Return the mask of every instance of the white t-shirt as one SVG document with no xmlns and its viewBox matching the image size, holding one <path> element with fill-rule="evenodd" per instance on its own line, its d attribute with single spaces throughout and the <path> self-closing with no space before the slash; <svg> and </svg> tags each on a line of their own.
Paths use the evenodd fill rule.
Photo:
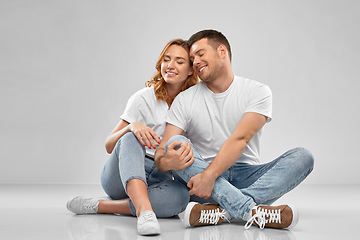
<svg viewBox="0 0 360 240">
<path fill-rule="evenodd" d="M 258 82 L 240 77 L 235 76 L 234 80 L 228 89 L 222 93 L 216 94 L 211 91 L 203 81 L 181 93 L 176 97 L 168 113 L 167 122 L 180 128 L 185 132 L 185 136 L 189 138 L 205 161 L 211 162 L 217 154 L 224 142 L 228 139 L 239 122 L 244 113 L 249 112 L 253 112 L 261 114 L 267 117 L 270 122 L 272 115 L 272 93 L 269 87 Z M 237 161 L 252 164 L 260 164 L 260 138 L 263 128 L 250 140 L 243 154 Z"/>
<path fill-rule="evenodd" d="M 167 103 L 164 101 L 158 101 L 155 96 L 154 87 L 146 87 L 134 93 L 129 99 L 126 106 L 124 113 L 119 117 L 129 123 L 138 122 L 149 127 L 162 139 L 166 124 L 165 120 L 167 115 L 168 107 Z M 150 149 L 146 147 L 146 154 L 154 158 L 155 149 Z M 154 141 L 157 147 L 158 143 Z"/>
</svg>

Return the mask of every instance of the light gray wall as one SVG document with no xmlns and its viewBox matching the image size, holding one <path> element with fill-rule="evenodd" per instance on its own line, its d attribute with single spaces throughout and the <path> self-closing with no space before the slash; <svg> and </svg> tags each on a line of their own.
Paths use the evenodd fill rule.
<svg viewBox="0 0 360 240">
<path fill-rule="evenodd" d="M 262 82 L 270 86 L 274 95 L 273 121 L 267 125 L 262 142 L 262 161 L 266 163 L 292 147 L 305 146 L 313 152 L 316 161 L 315 170 L 305 182 L 310 183 L 360 183 L 358 172 L 360 166 L 357 152 L 359 131 L 359 65 L 360 61 L 359 2 L 347 0 L 295 1 L 281 0 L 239 1 L 215 0 L 167 1 L 141 1 L 59 0 L 55 1 L 39 0 L 1 0 L 0 5 L 0 128 L 0 183 L 98 183 L 101 170 L 107 159 L 104 144 L 106 137 L 116 125 L 128 99 L 132 93 L 143 87 L 145 82 L 155 73 L 154 65 L 163 47 L 169 40 L 180 37 L 186 39 L 198 30 L 212 28 L 223 32 L 229 39 L 233 53 L 233 69 L 235 74 Z"/>
</svg>

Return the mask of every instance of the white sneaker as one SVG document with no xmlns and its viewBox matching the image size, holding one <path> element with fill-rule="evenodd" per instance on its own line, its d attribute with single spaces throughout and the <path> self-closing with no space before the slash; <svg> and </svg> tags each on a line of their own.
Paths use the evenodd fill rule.
<svg viewBox="0 0 360 240">
<path fill-rule="evenodd" d="M 72 212 L 76 214 L 96 214 L 98 210 L 99 201 L 102 200 L 111 200 L 111 198 L 109 197 L 94 197 L 96 198 L 89 197 L 79 196 L 72 199 L 67 202 L 67 209 Z"/>
<path fill-rule="evenodd" d="M 138 217 L 137 226 L 137 230 L 139 235 L 156 235 L 160 234 L 160 226 L 156 217 L 155 213 L 152 211 L 149 210 L 144 212 Z"/>
</svg>

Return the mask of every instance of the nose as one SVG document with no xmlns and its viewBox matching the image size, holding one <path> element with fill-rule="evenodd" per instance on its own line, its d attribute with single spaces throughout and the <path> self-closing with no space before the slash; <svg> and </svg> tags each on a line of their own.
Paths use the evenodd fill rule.
<svg viewBox="0 0 360 240">
<path fill-rule="evenodd" d="M 200 58 L 196 56 L 195 56 L 193 60 L 193 66 L 195 66 L 199 64 L 200 62 Z"/>
<path fill-rule="evenodd" d="M 169 62 L 167 66 L 168 69 L 173 69 L 174 67 L 173 61 L 169 61 Z"/>
</svg>

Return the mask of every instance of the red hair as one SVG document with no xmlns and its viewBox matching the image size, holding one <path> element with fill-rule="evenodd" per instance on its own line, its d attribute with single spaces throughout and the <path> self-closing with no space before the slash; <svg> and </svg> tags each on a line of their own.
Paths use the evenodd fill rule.
<svg viewBox="0 0 360 240">
<path fill-rule="evenodd" d="M 188 46 L 187 41 L 180 39 L 175 39 L 166 44 L 166 45 L 162 51 L 155 66 L 157 73 L 153 76 L 151 80 L 147 81 L 145 84 L 146 87 L 149 87 L 154 86 L 155 95 L 158 101 L 163 100 L 161 101 L 165 101 L 169 98 L 166 86 L 166 83 L 161 74 L 161 64 L 163 60 L 163 58 L 166 52 L 170 46 L 175 45 L 183 47 L 189 55 L 190 50 Z M 198 78 L 195 72 L 191 75 L 189 75 L 187 79 L 182 86 L 181 91 L 183 91 L 192 86 L 197 84 L 198 82 Z M 189 59 L 190 67 L 192 67 L 192 63 Z"/>
</svg>

